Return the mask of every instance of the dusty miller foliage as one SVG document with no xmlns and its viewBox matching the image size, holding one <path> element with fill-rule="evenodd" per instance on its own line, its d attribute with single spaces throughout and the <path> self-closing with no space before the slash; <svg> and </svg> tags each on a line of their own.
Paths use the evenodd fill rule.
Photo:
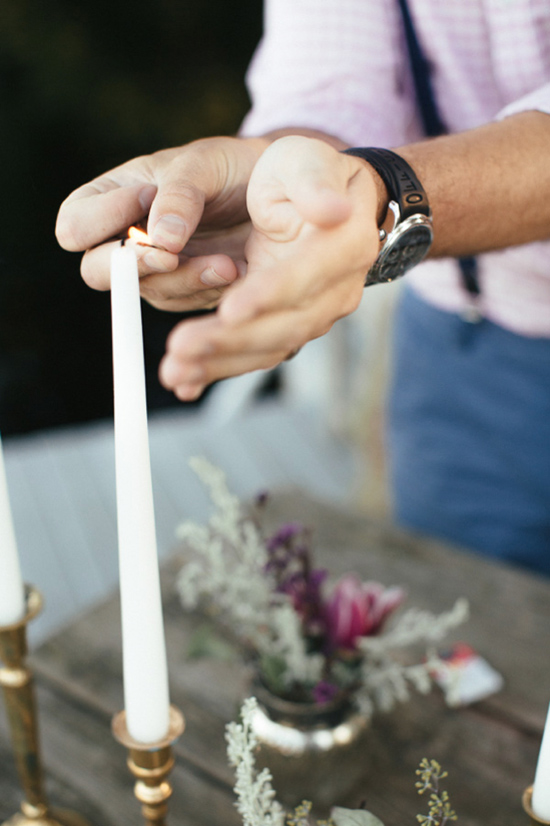
<svg viewBox="0 0 550 826">
<path fill-rule="evenodd" d="M 197 556 L 183 567 L 178 578 L 178 588 L 183 607 L 193 609 L 205 598 L 234 633 L 261 656 L 278 657 L 285 662 L 284 683 L 320 680 L 323 656 L 308 654 L 301 630 L 301 623 L 286 594 L 275 594 L 272 579 L 264 572 L 268 559 L 264 540 L 256 524 L 246 516 L 237 497 L 229 493 L 223 472 L 202 458 L 192 458 L 189 464 L 208 488 L 215 509 L 207 526 L 188 521 L 178 528 L 177 535 L 193 549 Z"/>
<path fill-rule="evenodd" d="M 277 801 L 270 771 L 265 768 L 258 773 L 254 755 L 259 743 L 253 731 L 253 720 L 258 708 L 256 698 L 248 697 L 241 707 L 241 723 L 231 722 L 226 727 L 226 736 L 228 762 L 235 770 L 236 781 L 234 789 L 237 798 L 235 805 L 243 820 L 243 826 L 385 826 L 373 813 L 362 809 L 353 810 L 341 807 L 333 807 L 329 821 L 315 821 L 311 816 L 312 803 L 305 800 L 290 813 L 286 813 L 281 804 Z M 451 808 L 447 792 L 439 789 L 440 781 L 447 776 L 437 761 L 424 758 L 416 772 L 421 779 L 415 784 L 419 794 L 430 792 L 428 815 L 416 815 L 417 821 L 423 826 L 444 826 L 458 817 Z"/>
<path fill-rule="evenodd" d="M 390 711 L 397 702 L 405 702 L 410 698 L 410 686 L 423 695 L 431 691 L 432 673 L 448 672 L 449 666 L 437 656 L 435 647 L 451 629 L 465 621 L 468 616 L 468 602 L 464 599 L 459 599 L 451 610 L 437 616 L 430 612 L 412 608 L 405 612 L 391 629 L 379 636 L 363 637 L 360 641 L 359 646 L 364 655 L 362 663 L 362 688 L 358 693 L 358 701 L 366 713 L 372 713 L 373 705 L 384 711 Z M 405 666 L 392 657 L 399 651 L 419 642 L 427 646 L 425 662 Z M 446 701 L 451 706 L 459 704 L 456 680 L 451 679 L 446 690 Z"/>
<path fill-rule="evenodd" d="M 244 511 L 237 497 L 230 492 L 223 472 L 203 458 L 192 458 L 189 464 L 209 490 L 214 510 L 207 525 L 187 521 L 178 528 L 177 534 L 195 553 L 195 557 L 184 565 L 178 577 L 178 589 L 183 606 L 190 611 L 205 600 L 227 627 L 261 657 L 278 657 L 284 664 L 283 681 L 288 687 L 294 683 L 314 683 L 322 677 L 323 655 L 307 652 L 300 619 L 287 595 L 276 592 L 273 581 L 266 571 L 268 555 L 264 539 L 257 525 Z M 370 716 L 375 707 L 386 710 L 409 698 L 411 687 L 424 694 L 431 690 L 433 671 L 445 672 L 449 667 L 436 655 L 435 646 L 450 630 L 464 621 L 468 615 L 468 603 L 461 598 L 449 612 L 438 615 L 412 608 L 398 618 L 392 628 L 376 636 L 361 638 L 360 648 L 363 655 L 359 687 L 354 696 L 363 713 Z M 424 660 L 414 665 L 406 665 L 399 661 L 399 652 L 415 644 L 428 646 Z M 447 703 L 453 704 L 457 702 L 455 684 L 451 679 L 446 692 Z"/>
<path fill-rule="evenodd" d="M 237 799 L 235 804 L 243 820 L 243 826 L 284 826 L 285 820 L 284 809 L 276 799 L 276 794 L 272 786 L 272 776 L 267 768 L 257 773 L 254 754 L 258 742 L 252 727 L 253 717 L 257 708 L 257 701 L 252 697 L 245 700 L 241 709 L 241 723 L 230 722 L 226 727 L 227 754 L 229 763 L 235 770 L 236 781 L 234 789 Z"/>
</svg>

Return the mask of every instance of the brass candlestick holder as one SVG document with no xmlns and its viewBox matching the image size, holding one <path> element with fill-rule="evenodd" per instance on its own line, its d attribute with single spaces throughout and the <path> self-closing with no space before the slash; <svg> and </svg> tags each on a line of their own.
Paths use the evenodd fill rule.
<svg viewBox="0 0 550 826">
<path fill-rule="evenodd" d="M 172 788 L 167 778 L 175 762 L 171 747 L 183 732 L 185 725 L 183 715 L 176 707 L 170 706 L 169 732 L 162 740 L 146 745 L 133 740 L 127 729 L 125 712 L 121 711 L 113 718 L 112 727 L 114 737 L 129 750 L 127 764 L 136 781 L 134 788 L 135 796 L 142 805 L 142 813 L 147 826 L 164 826 L 168 811 L 168 801 L 172 793 Z"/>
<path fill-rule="evenodd" d="M 528 815 L 530 819 L 531 826 L 550 826 L 550 820 L 541 819 L 538 815 L 536 815 L 532 808 L 532 798 L 533 786 L 529 786 L 525 791 L 522 798 L 522 803 L 524 810 Z"/>
<path fill-rule="evenodd" d="M 3 665 L 0 669 L 0 684 L 3 690 L 12 740 L 14 756 L 18 774 L 25 798 L 22 802 L 20 811 L 4 822 L 3 826 L 88 826 L 87 822 L 76 813 L 66 810 L 55 810 L 50 808 L 44 789 L 42 766 L 40 756 L 36 705 L 33 676 L 25 662 L 27 654 L 27 625 L 42 609 L 42 598 L 38 591 L 31 587 L 26 587 L 26 614 L 18 623 L 0 628 L 0 660 Z"/>
</svg>

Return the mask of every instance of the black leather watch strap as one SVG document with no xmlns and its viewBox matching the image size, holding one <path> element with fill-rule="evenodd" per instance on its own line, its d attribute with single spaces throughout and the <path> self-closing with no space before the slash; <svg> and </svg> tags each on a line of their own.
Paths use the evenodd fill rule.
<svg viewBox="0 0 550 826">
<path fill-rule="evenodd" d="M 426 193 L 410 165 L 399 155 L 390 150 L 378 148 L 369 147 L 367 148 L 351 148 L 343 150 L 343 154 L 349 154 L 362 158 L 372 165 L 384 182 L 388 190 L 391 199 L 398 203 L 400 210 L 400 217 L 402 221 L 411 216 L 419 213 L 430 217 L 431 213 Z"/>
</svg>

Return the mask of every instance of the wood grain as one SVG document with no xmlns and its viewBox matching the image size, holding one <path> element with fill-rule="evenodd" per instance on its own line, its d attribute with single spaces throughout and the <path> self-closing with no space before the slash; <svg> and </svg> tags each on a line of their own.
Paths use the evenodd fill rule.
<svg viewBox="0 0 550 826">
<path fill-rule="evenodd" d="M 318 564 L 326 566 L 334 578 L 347 571 L 408 588 L 408 603 L 438 612 L 449 609 L 460 596 L 469 598 L 472 618 L 456 635 L 470 643 L 505 675 L 506 686 L 500 694 L 466 709 L 448 709 L 437 690 L 373 720 L 364 755 L 364 773 L 356 789 L 337 803 L 355 806 L 363 800 L 389 826 L 415 822 L 415 813 L 427 811 L 427 803 L 414 792 L 415 770 L 422 756 L 437 758 L 449 772 L 447 787 L 462 826 L 511 826 L 523 823 L 520 794 L 532 782 L 550 691 L 550 586 L 549 582 L 400 531 L 293 492 L 274 496 L 267 519 L 272 526 L 296 518 L 313 527 Z M 123 752 L 110 734 L 110 719 L 122 706 L 121 648 L 118 598 L 114 597 L 42 646 L 32 657 L 39 695 L 44 761 L 54 804 L 77 808 L 95 826 L 119 826 L 139 822 Z M 183 557 L 178 556 L 163 565 L 162 578 L 172 699 L 184 713 L 188 727 L 175 749 L 178 763 L 172 778 L 175 790 L 170 819 L 173 824 L 238 824 L 232 791 L 233 776 L 226 763 L 224 735 L 225 723 L 235 718 L 242 698 L 246 695 L 248 674 L 240 661 L 186 660 L 187 644 L 203 617 L 182 611 L 174 584 Z M 13 813 L 18 798 L 3 720 L 0 725 L 0 819 Z"/>
</svg>

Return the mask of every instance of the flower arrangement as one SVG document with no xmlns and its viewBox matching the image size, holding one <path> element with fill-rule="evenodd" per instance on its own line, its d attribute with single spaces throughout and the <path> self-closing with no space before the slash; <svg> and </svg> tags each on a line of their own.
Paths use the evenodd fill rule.
<svg viewBox="0 0 550 826">
<path fill-rule="evenodd" d="M 423 693 L 430 691 L 433 673 L 445 671 L 445 665 L 435 653 L 435 646 L 449 630 L 465 620 L 469 611 L 465 600 L 458 600 L 453 609 L 438 616 L 414 608 L 393 617 L 405 598 L 402 588 L 384 586 L 376 582 L 363 582 L 354 574 L 345 575 L 330 589 L 327 571 L 314 566 L 310 532 L 299 523 L 286 523 L 270 536 L 263 536 L 260 517 L 268 496 L 258 496 L 255 514 L 246 514 L 237 497 L 229 492 L 223 472 L 201 457 L 189 462 L 209 491 L 215 509 L 207 526 L 188 521 L 178 528 L 178 535 L 193 554 L 178 575 L 178 589 L 183 606 L 190 610 L 205 604 L 256 665 L 263 685 L 279 697 L 298 702 L 324 704 L 352 694 L 361 710 L 369 717 L 375 707 L 386 710 L 409 697 L 411 687 Z M 424 648 L 420 662 L 404 663 L 402 651 L 420 642 Z M 446 690 L 448 703 L 454 703 L 452 680 Z"/>
<path fill-rule="evenodd" d="M 235 770 L 236 782 L 234 788 L 237 799 L 235 804 L 243 820 L 243 826 L 384 826 L 374 814 L 363 809 L 349 809 L 335 806 L 328 821 L 315 821 L 311 816 L 312 803 L 305 800 L 289 815 L 277 800 L 269 769 L 265 768 L 258 772 L 256 768 L 255 753 L 258 744 L 253 728 L 252 721 L 258 704 L 254 697 L 250 697 L 241 705 L 241 723 L 231 722 L 226 727 L 227 754 L 229 763 Z M 416 820 L 423 826 L 443 826 L 457 819 L 456 813 L 452 810 L 447 791 L 440 791 L 440 781 L 448 776 L 437 761 L 423 758 L 416 773 L 421 779 L 415 783 L 419 795 L 430 792 L 428 815 L 417 814 Z"/>
</svg>

